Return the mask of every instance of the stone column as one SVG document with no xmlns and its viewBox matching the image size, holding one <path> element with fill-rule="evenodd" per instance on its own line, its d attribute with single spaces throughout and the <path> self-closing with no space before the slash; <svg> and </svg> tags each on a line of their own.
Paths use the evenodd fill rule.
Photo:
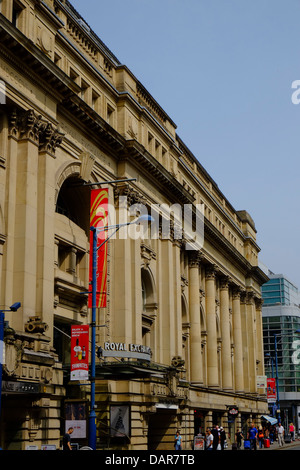
<svg viewBox="0 0 300 470">
<path fill-rule="evenodd" d="M 257 355 L 256 332 L 256 321 L 254 301 L 254 294 L 251 290 L 247 294 L 247 314 L 248 336 L 249 342 L 248 346 L 249 360 L 249 369 L 250 389 L 250 393 L 255 394 L 257 393 L 257 387 L 256 380 L 257 372 L 256 368 L 257 366 L 256 361 Z"/>
<path fill-rule="evenodd" d="M 207 378 L 208 386 L 214 388 L 219 388 L 218 371 L 218 357 L 217 350 L 218 346 L 217 341 L 216 310 L 216 306 L 215 279 L 216 274 L 213 267 L 209 267 L 206 271 L 206 287 L 205 291 L 206 307 L 206 314 L 207 336 Z"/>
<path fill-rule="evenodd" d="M 236 287 L 233 291 L 232 306 L 233 328 L 234 350 L 234 363 L 235 385 L 235 391 L 239 393 L 244 392 L 244 382 L 243 359 L 242 332 L 241 312 L 240 303 L 240 297 L 241 291 Z"/>
<path fill-rule="evenodd" d="M 111 248 L 114 253 L 112 257 L 114 264 L 112 278 L 113 285 L 112 306 L 112 312 L 114 312 L 114 317 L 112 320 L 114 325 L 113 334 L 113 341 L 118 342 L 130 343 L 133 342 L 133 324 L 134 318 L 133 311 L 134 265 L 133 261 L 135 252 L 135 241 L 130 238 L 129 230 L 131 227 L 125 227 L 121 228 L 111 244 Z M 117 194 L 115 189 L 115 196 L 120 195 L 116 202 L 116 222 L 120 224 L 128 222 L 128 209 L 131 203 L 130 195 L 126 193 Z"/>
<path fill-rule="evenodd" d="M 232 379 L 232 370 L 231 349 L 230 326 L 229 303 L 229 280 L 226 276 L 226 278 L 221 278 L 220 283 L 220 323 L 221 327 L 222 347 L 222 385 L 223 389 L 228 390 L 232 390 L 233 386 Z"/>
<path fill-rule="evenodd" d="M 56 149 L 61 143 L 63 139 L 63 134 L 54 126 L 49 122 L 43 120 L 39 122 L 39 149 L 38 164 L 37 183 L 37 217 L 38 221 L 37 238 L 37 281 L 36 304 L 37 313 L 48 326 L 47 334 L 52 337 L 54 320 L 53 316 L 54 298 L 53 283 L 56 251 L 53 249 L 55 217 L 55 155 Z M 76 248 L 71 248 L 71 264 L 68 271 L 75 275 L 76 271 Z"/>
<path fill-rule="evenodd" d="M 40 118 L 36 116 L 32 110 L 31 110 L 17 117 L 16 124 L 18 131 L 17 168 L 16 190 L 15 229 L 14 264 L 13 295 L 14 301 L 21 301 L 24 313 L 23 324 L 27 321 L 29 316 L 36 316 L 37 264 L 37 235 L 38 223 L 37 216 L 38 170 L 39 134 Z M 18 315 L 19 320 L 22 316 Z"/>
<path fill-rule="evenodd" d="M 240 306 L 241 312 L 242 334 L 242 342 L 243 364 L 244 386 L 244 391 L 249 393 L 250 389 L 250 378 L 249 373 L 250 375 L 249 354 L 249 337 L 248 339 L 249 320 L 247 310 L 247 295 L 246 291 L 242 291 L 240 299 L 241 301 Z"/>
<path fill-rule="evenodd" d="M 190 332 L 190 372 L 191 382 L 194 384 L 199 384 L 203 383 L 202 357 L 201 348 L 201 329 L 200 306 L 199 264 L 200 260 L 199 254 L 194 252 L 190 254 L 189 261 L 189 299 L 190 321 L 191 325 Z"/>
<path fill-rule="evenodd" d="M 9 118 L 8 129 L 8 141 L 7 150 L 6 173 L 7 183 L 5 189 L 5 205 L 3 210 L 6 215 L 4 219 L 4 229 L 3 231 L 6 235 L 6 242 L 4 246 L 3 271 L 2 276 L 1 305 L 7 306 L 11 305 L 16 301 L 23 300 L 13 298 L 14 272 L 14 254 L 15 222 L 16 200 L 17 172 L 17 168 L 18 132 L 16 120 L 18 118 L 14 112 Z M 16 315 L 14 313 L 14 323 L 18 329 L 22 329 L 23 322 L 20 314 L 17 321 Z M 9 320 L 11 315 L 8 311 L 6 314 L 6 319 Z"/>
<path fill-rule="evenodd" d="M 264 360 L 263 339 L 263 335 L 262 314 L 262 306 L 263 302 L 261 298 L 256 297 L 255 300 L 256 324 L 257 346 L 257 351 L 258 371 L 258 375 L 264 375 Z"/>
</svg>

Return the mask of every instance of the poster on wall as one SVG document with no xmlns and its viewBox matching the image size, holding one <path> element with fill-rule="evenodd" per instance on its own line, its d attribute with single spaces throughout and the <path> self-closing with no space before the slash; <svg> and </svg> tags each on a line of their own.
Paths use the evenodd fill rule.
<svg viewBox="0 0 300 470">
<path fill-rule="evenodd" d="M 71 380 L 87 380 L 89 372 L 89 359 L 88 355 L 89 347 L 89 325 L 72 325 L 71 330 Z"/>
<path fill-rule="evenodd" d="M 129 436 L 129 410 L 130 410 L 129 406 L 116 405 L 110 407 L 110 419 L 111 437 L 122 437 Z"/>
<path fill-rule="evenodd" d="M 87 420 L 87 407 L 86 403 L 82 402 L 67 402 L 65 405 L 65 433 L 71 427 L 73 427 L 72 440 L 80 438 L 86 438 L 87 434 L 86 426 Z"/>
<path fill-rule="evenodd" d="M 97 269 L 96 292 L 96 308 L 102 308 L 106 306 L 107 273 L 107 254 L 108 244 L 104 243 L 100 248 L 101 243 L 107 238 L 107 231 L 100 230 L 108 226 L 108 188 L 103 188 L 101 189 L 95 189 L 91 191 L 90 216 L 90 226 L 100 229 L 97 232 Z M 90 237 L 90 253 L 89 276 L 90 286 L 92 281 L 93 267 L 93 233 L 91 230 Z M 92 309 L 92 295 L 90 292 L 88 300 L 88 307 Z"/>
</svg>

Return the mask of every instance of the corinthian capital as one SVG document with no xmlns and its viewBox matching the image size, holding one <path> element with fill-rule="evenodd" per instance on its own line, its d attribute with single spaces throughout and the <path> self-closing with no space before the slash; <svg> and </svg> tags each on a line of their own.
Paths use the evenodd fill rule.
<svg viewBox="0 0 300 470">
<path fill-rule="evenodd" d="M 56 149 L 62 142 L 64 135 L 62 132 L 51 123 L 43 118 L 42 116 L 35 113 L 33 109 L 25 111 L 14 110 L 9 117 L 9 131 L 10 135 L 15 137 L 16 139 L 21 140 L 27 139 L 32 141 L 38 146 L 40 151 L 46 151 L 54 155 Z"/>
</svg>

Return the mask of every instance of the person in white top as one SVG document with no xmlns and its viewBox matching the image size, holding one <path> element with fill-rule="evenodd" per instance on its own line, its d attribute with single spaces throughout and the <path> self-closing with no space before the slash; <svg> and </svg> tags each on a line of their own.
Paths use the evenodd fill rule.
<svg viewBox="0 0 300 470">
<path fill-rule="evenodd" d="M 284 445 L 284 429 L 281 423 L 279 423 L 279 425 L 277 429 L 278 437 L 278 442 L 280 447 Z"/>
<path fill-rule="evenodd" d="M 208 430 L 207 428 L 206 433 L 206 441 L 205 450 L 212 450 L 213 448 L 213 442 L 214 438 L 209 428 Z"/>
</svg>

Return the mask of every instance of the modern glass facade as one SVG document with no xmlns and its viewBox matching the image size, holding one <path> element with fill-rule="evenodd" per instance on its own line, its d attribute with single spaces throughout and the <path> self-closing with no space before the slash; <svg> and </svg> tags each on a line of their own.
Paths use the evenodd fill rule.
<svg viewBox="0 0 300 470">
<path fill-rule="evenodd" d="M 262 294 L 264 301 L 264 305 L 274 305 L 278 304 L 285 305 L 299 305 L 299 295 L 297 287 L 293 285 L 290 281 L 283 277 L 276 277 L 270 279 L 267 283 L 262 286 Z"/>
<path fill-rule="evenodd" d="M 277 357 L 278 373 L 279 391 L 284 396 L 290 392 L 300 392 L 300 332 L 300 321 L 300 317 L 286 316 L 276 316 L 272 317 L 263 317 L 263 324 L 264 353 L 265 359 L 265 369 L 267 377 L 275 377 L 276 372 L 275 367 L 275 334 L 277 342 Z"/>
<path fill-rule="evenodd" d="M 264 303 L 262 311 L 263 317 L 263 334 L 265 369 L 265 373 L 268 378 L 276 378 L 278 372 L 278 382 L 280 413 L 282 421 L 286 427 L 291 420 L 296 426 L 299 433 L 300 427 L 300 316 L 299 295 L 297 287 L 282 275 L 276 275 L 269 273 L 270 280 L 262 286 L 262 295 Z M 276 407 L 270 403 L 270 413 L 276 414 Z M 277 362 L 277 374 L 276 372 L 276 361 Z"/>
</svg>

